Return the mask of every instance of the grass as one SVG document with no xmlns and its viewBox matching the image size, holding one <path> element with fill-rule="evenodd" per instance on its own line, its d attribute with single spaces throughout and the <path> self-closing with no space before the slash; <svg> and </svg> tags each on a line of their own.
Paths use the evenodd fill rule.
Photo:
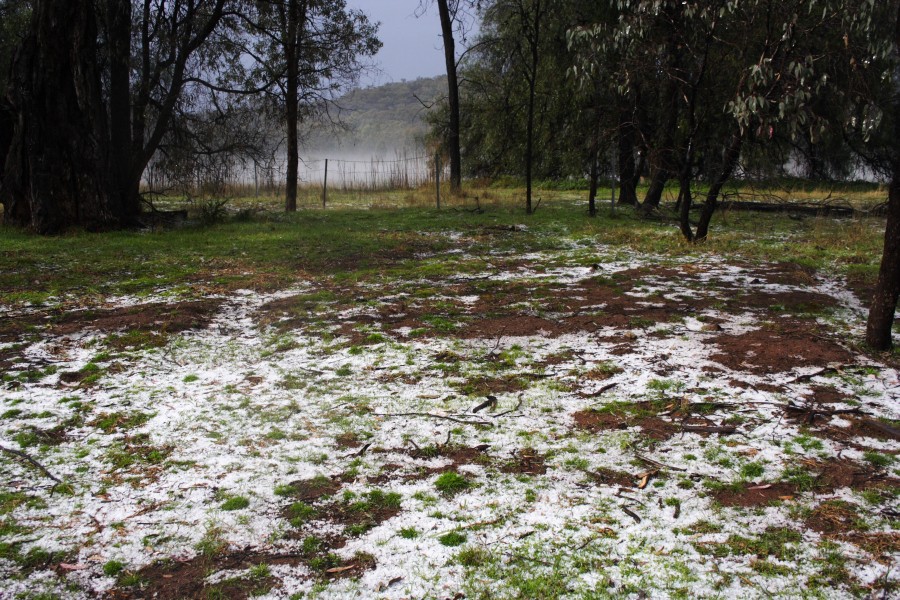
<svg viewBox="0 0 900 600">
<path fill-rule="evenodd" d="M 516 190 L 491 190 L 499 198 L 480 214 L 450 209 L 439 211 L 416 204 L 399 210 L 386 208 L 306 210 L 294 214 L 262 213 L 250 219 L 231 219 L 219 224 L 190 226 L 167 231 L 90 233 L 76 232 L 52 238 L 32 236 L 9 227 L 0 229 L 0 301 L 7 304 L 54 303 L 65 297 L 87 300 L 107 295 L 164 293 L 175 298 L 190 298 L 213 289 L 274 288 L 294 280 L 298 269 L 320 274 L 338 272 L 335 277 L 351 280 L 382 269 L 387 258 L 413 259 L 416 252 L 440 253 L 452 244 L 445 237 L 432 234 L 450 231 L 479 232 L 486 226 L 527 224 L 528 229 L 511 236 L 494 236 L 473 242 L 472 255 L 484 255 L 488 249 L 514 248 L 523 253 L 557 246 L 556 234 L 566 232 L 576 240 L 598 235 L 608 245 L 671 255 L 724 254 L 766 261 L 777 255 L 779 260 L 823 268 L 870 281 L 874 279 L 880 255 L 883 220 L 790 219 L 784 216 L 743 213 L 717 214 L 710 239 L 701 246 L 686 244 L 670 223 L 642 220 L 624 208 L 612 216 L 605 210 L 594 220 L 586 217 L 581 194 L 566 191 L 546 197 L 537 213 L 527 217 L 519 206 L 506 201 L 516 195 Z M 392 261 L 396 275 L 421 266 L 419 261 Z M 432 327 L 452 329 L 455 323 L 437 319 Z M 312 305 L 332 300 L 327 296 L 309 299 Z M 748 233 L 759 241 L 747 245 Z"/>
<path fill-rule="evenodd" d="M 513 261 L 524 252 L 548 251 L 546 264 L 531 265 L 535 271 L 627 258 L 633 249 L 660 261 L 722 255 L 735 260 L 786 261 L 869 280 L 877 264 L 881 222 L 806 219 L 799 221 L 773 215 L 717 214 L 716 228 L 706 245 L 686 245 L 670 222 L 638 219 L 625 210 L 589 220 L 571 192 L 547 196 L 538 214 L 529 217 L 504 202 L 486 202 L 483 214 L 409 206 L 400 210 L 343 208 L 272 214 L 163 232 L 80 234 L 37 240 L 10 229 L 0 229 L 0 302 L 43 302 L 53 295 L 68 302 L 90 302 L 110 294 L 163 295 L 182 300 L 241 287 L 272 290 L 297 281 L 298 274 L 329 289 L 311 291 L 295 299 L 287 317 L 315 322 L 324 332 L 327 315 L 347 308 L 377 307 L 367 284 L 400 282 L 396 293 L 426 301 L 421 334 L 450 334 L 469 325 L 458 304 L 434 298 L 441 295 L 446 277 L 485 270 L 483 256 Z M 482 494 L 463 495 L 475 484 L 487 494 L 508 482 L 485 463 L 486 477 L 480 471 L 446 471 L 406 498 L 382 489 L 296 502 L 301 496 L 295 485 L 273 487 L 284 518 L 271 537 L 296 542 L 303 560 L 323 581 L 346 561 L 331 553 L 333 540 L 320 531 L 318 522 L 343 526 L 343 536 L 360 536 L 403 507 L 446 521 L 432 528 L 427 522 L 399 521 L 393 542 L 424 548 L 427 543 L 447 546 L 448 565 L 498 587 L 469 597 L 554 598 L 571 593 L 573 574 L 589 572 L 604 580 L 610 551 L 605 537 L 616 540 L 616 566 L 623 576 L 609 598 L 638 592 L 641 566 L 631 564 L 629 538 L 612 529 L 629 519 L 600 506 L 591 521 L 599 536 L 584 547 L 564 531 L 559 545 L 538 527 L 524 547 L 512 540 L 502 559 L 468 518 Z M 296 453 L 294 413 L 303 413 L 306 404 L 259 409 L 241 382 L 225 388 L 229 410 L 253 413 L 254 432 L 215 432 L 217 443 L 237 443 L 252 459 L 290 453 L 288 475 L 293 480 L 300 470 L 296 463 L 321 464 L 351 482 L 374 476 L 380 459 L 374 448 L 350 463 L 340 457 L 357 451 L 328 445 Z M 116 407 L 98 413 L 92 406 L 81 418 L 91 426 L 90 436 L 104 443 L 83 449 L 114 467 L 109 478 L 164 471 L 171 450 L 134 431 L 149 423 L 154 414 Z M 775 577 L 784 575 L 781 561 L 810 556 L 796 552 L 803 542 L 798 532 L 767 531 L 759 534 L 702 521 L 678 528 L 701 553 L 747 563 L 748 577 Z M 545 372 L 528 345 L 473 352 L 466 345 L 435 357 L 435 371 L 462 393 L 477 393 L 479 385 L 520 381 L 531 393 L 543 391 L 544 381 L 521 377 L 522 369 L 539 376 Z M 338 357 L 344 349 L 327 339 L 329 389 L 319 390 L 316 378 L 305 374 L 280 373 L 280 388 L 304 391 L 313 403 L 374 374 L 363 365 L 370 358 L 378 362 L 402 345 L 394 334 L 359 328 L 359 345 L 346 349 L 352 363 Z M 651 379 L 643 396 L 605 402 L 597 411 L 650 417 L 694 393 L 680 379 Z M 761 479 L 774 463 L 749 457 L 711 436 L 682 459 L 703 467 L 701 458 L 739 476 L 736 487 Z M 348 395 L 329 402 L 328 426 L 360 433 L 359 442 L 378 440 L 367 401 Z M 656 477 L 644 492 L 686 522 L 695 518 L 693 503 L 677 491 L 702 486 L 686 476 Z M 554 499 L 539 476 L 508 476 L 512 510 L 542 509 Z M 37 500 L 22 492 L 0 493 L 1 535 L 21 535 L 24 522 L 16 510 L 41 509 Z M 227 551 L 230 532 L 211 525 L 194 549 L 211 563 Z M 575 444 L 551 462 L 577 472 L 598 464 L 603 447 L 580 454 Z M 690 597 L 689 569 L 674 568 L 649 590 L 657 594 L 663 585 L 672 597 Z M 211 507 L 266 510 L 265 497 L 216 495 Z M 518 445 L 554 446 L 560 431 L 509 430 Z M 606 380 L 624 369 L 613 362 L 583 363 L 571 376 Z M 307 350 L 302 336 L 273 335 L 265 348 L 273 354 Z M 790 463 L 781 480 L 794 482 L 801 490 L 815 490 L 815 474 L 797 464 Z M 449 431 L 460 447 L 493 441 L 486 430 L 460 427 Z M 111 356 L 96 355 L 84 377 L 104 376 L 97 383 L 117 380 Z M 217 384 L 198 366 L 174 382 L 208 382 L 189 386 L 197 394 Z M 809 435 L 792 436 L 790 447 L 814 455 L 824 451 L 823 441 Z M 617 456 L 631 440 L 615 432 L 603 433 L 604 457 Z M 815 568 L 843 583 L 848 571 L 830 554 Z M 110 561 L 101 567 L 122 585 L 132 576 L 122 562 Z M 421 404 L 452 412 L 471 402 L 458 396 Z M 11 421 L 54 417 L 11 407 L 0 418 Z M 24 448 L 43 444 L 35 432 L 23 427 L 14 439 Z M 16 562 L 40 565 L 42 560 L 7 544 L 7 552 Z M 439 455 L 442 436 L 422 442 L 421 458 Z M 248 569 L 248 578 L 267 579 L 271 572 L 265 563 Z M 889 502 L 885 493 L 868 492 L 864 499 L 876 508 Z M 888 466 L 892 457 L 873 451 L 865 460 L 876 466 Z M 251 510 L 225 517 L 243 527 L 251 522 Z M 31 382 L 46 376 L 44 370 L 17 374 L 17 380 Z M 694 403 L 694 412 L 717 413 L 716 402 Z M 495 225 L 527 224 L 527 230 L 488 230 Z M 558 412 L 551 398 L 543 407 L 551 423 Z M 52 467 L 57 458 L 42 446 L 38 455 Z M 132 360 L 137 352 L 114 351 L 114 360 Z M 471 282 L 473 289 L 491 294 L 490 282 Z M 448 261 L 443 250 L 462 248 L 465 254 Z M 687 537 L 720 534 L 712 541 Z M 58 407 L 74 411 L 80 401 Z"/>
<path fill-rule="evenodd" d="M 453 471 L 449 471 L 440 475 L 435 482 L 435 486 L 440 492 L 446 496 L 451 496 L 461 492 L 467 489 L 471 486 L 471 482 L 463 476 Z"/>
</svg>

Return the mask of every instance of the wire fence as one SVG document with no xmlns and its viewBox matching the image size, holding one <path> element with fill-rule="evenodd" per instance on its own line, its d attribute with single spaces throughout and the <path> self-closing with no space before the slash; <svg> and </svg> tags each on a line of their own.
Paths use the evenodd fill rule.
<svg viewBox="0 0 900 600">
<path fill-rule="evenodd" d="M 264 158 L 231 157 L 195 158 L 189 161 L 160 160 L 152 163 L 144 174 L 144 190 L 151 195 L 180 196 L 188 199 L 283 195 L 286 188 L 287 176 L 287 156 Z M 326 199 L 329 191 L 362 193 L 395 190 L 413 190 L 431 186 L 448 177 L 448 169 L 439 156 L 429 155 L 422 151 L 415 152 L 399 151 L 391 159 L 375 156 L 367 159 L 351 158 L 302 157 L 298 166 L 298 187 L 308 195 L 313 192 Z"/>
</svg>

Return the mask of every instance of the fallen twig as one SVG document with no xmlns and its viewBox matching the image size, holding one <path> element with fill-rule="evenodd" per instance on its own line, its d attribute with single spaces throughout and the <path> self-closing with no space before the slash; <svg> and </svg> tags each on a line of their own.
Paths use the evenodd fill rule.
<svg viewBox="0 0 900 600">
<path fill-rule="evenodd" d="M 497 397 L 491 395 L 486 396 L 487 400 L 481 403 L 472 409 L 471 413 L 476 413 L 486 408 L 496 406 L 497 402 Z"/>
<path fill-rule="evenodd" d="M 636 513 L 625 506 L 621 506 L 620 508 L 628 515 L 634 519 L 637 523 L 641 523 L 642 520 L 640 516 Z"/>
<path fill-rule="evenodd" d="M 58 484 L 62 484 L 61 480 L 52 474 L 52 473 L 36 460 L 24 452 L 17 450 L 0 446 L 0 450 L 12 456 L 23 459 L 38 469 L 54 482 Z"/>
<path fill-rule="evenodd" d="M 683 425 L 682 430 L 686 432 L 711 433 L 726 435 L 734 433 L 737 431 L 736 426 L 711 426 L 689 425 Z"/>
<path fill-rule="evenodd" d="M 687 469 L 675 467 L 670 466 L 659 462 L 639 454 L 634 455 L 640 460 L 649 464 L 662 468 L 674 471 L 682 472 L 686 472 Z"/>
<path fill-rule="evenodd" d="M 590 398 L 595 398 L 600 396 L 606 392 L 618 386 L 618 383 L 611 383 L 601 387 L 598 391 L 586 395 L 583 397 Z"/>
<path fill-rule="evenodd" d="M 494 427 L 493 423 L 485 421 L 461 419 L 450 416 L 430 413 L 414 412 L 408 413 L 371 413 L 375 416 L 390 417 L 410 417 L 414 416 L 447 420 L 458 423 L 472 425 L 484 425 Z"/>
</svg>

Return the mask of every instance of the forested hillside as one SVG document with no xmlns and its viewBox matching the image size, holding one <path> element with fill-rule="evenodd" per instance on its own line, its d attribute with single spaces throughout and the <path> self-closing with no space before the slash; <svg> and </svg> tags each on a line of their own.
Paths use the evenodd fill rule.
<svg viewBox="0 0 900 600">
<path fill-rule="evenodd" d="M 389 155 L 421 144 L 428 132 L 425 115 L 430 111 L 426 108 L 446 94 L 446 78 L 442 76 L 391 83 L 352 91 L 337 102 L 338 112 L 332 113 L 332 118 L 339 116 L 340 125 L 336 126 L 322 122 L 314 126 L 303 144 L 309 151 Z"/>
</svg>

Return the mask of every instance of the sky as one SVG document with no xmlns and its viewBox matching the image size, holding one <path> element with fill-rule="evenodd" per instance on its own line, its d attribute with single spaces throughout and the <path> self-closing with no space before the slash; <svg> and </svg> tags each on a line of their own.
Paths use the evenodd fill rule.
<svg viewBox="0 0 900 600">
<path fill-rule="evenodd" d="M 374 60 L 381 71 L 362 77 L 361 85 L 366 86 L 445 74 L 440 25 L 436 6 L 430 5 L 425 14 L 417 18 L 416 14 L 420 0 L 347 0 L 348 7 L 359 9 L 366 13 L 371 20 L 381 22 L 379 37 L 384 45 Z"/>
</svg>

